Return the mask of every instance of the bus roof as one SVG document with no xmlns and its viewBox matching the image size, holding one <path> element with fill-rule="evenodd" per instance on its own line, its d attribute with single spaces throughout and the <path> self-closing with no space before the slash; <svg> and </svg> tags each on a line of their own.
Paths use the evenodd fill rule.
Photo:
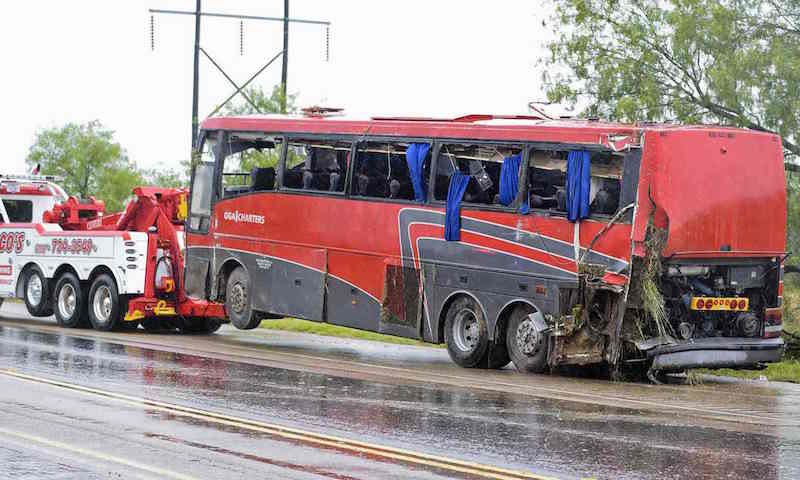
<svg viewBox="0 0 800 480">
<path fill-rule="evenodd" d="M 515 141 L 534 141 L 601 145 L 616 150 L 639 144 L 641 132 L 656 131 L 705 130 L 733 135 L 738 132 L 761 135 L 774 135 L 768 133 L 714 125 L 636 124 L 617 123 L 587 119 L 551 119 L 533 115 L 508 115 L 474 114 L 445 118 L 411 117 L 381 117 L 363 118 L 335 115 L 272 115 L 213 117 L 205 120 L 201 127 L 206 130 L 251 131 L 265 132 L 354 135 L 365 135 L 411 137 L 461 138 Z"/>
</svg>

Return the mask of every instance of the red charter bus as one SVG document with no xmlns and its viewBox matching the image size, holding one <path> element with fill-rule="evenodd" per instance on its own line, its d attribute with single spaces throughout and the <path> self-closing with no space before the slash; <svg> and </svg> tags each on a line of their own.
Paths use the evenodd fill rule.
<svg viewBox="0 0 800 480">
<path fill-rule="evenodd" d="M 786 228 L 786 196 L 780 138 L 768 133 L 713 126 L 633 125 L 524 116 L 469 115 L 456 118 L 375 118 L 363 120 L 318 115 L 210 118 L 202 124 L 201 157 L 193 172 L 187 228 L 186 289 L 190 297 L 224 302 L 229 320 L 240 329 L 254 328 L 264 319 L 289 316 L 445 344 L 452 359 L 463 367 L 501 368 L 511 362 L 521 371 L 538 372 L 564 365 L 600 365 L 659 373 L 695 367 L 746 367 L 779 360 L 783 349 L 781 309 Z"/>
</svg>

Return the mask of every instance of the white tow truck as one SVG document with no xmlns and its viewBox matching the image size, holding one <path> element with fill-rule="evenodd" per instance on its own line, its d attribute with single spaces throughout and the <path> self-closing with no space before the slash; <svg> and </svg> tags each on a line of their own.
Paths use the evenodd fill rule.
<svg viewBox="0 0 800 480">
<path fill-rule="evenodd" d="M 219 327 L 225 312 L 221 304 L 191 299 L 183 294 L 182 271 L 183 225 L 186 209 L 186 190 L 143 187 L 134 188 L 134 196 L 122 213 L 104 216 L 104 203 L 93 198 L 83 201 L 67 196 L 54 177 L 30 176 L 0 176 L 0 298 L 22 298 L 29 313 L 34 316 L 48 316 L 54 314 L 59 324 L 65 327 L 92 327 L 101 331 L 142 325 L 147 329 L 159 329 L 166 326 L 194 332 L 212 332 Z"/>
</svg>

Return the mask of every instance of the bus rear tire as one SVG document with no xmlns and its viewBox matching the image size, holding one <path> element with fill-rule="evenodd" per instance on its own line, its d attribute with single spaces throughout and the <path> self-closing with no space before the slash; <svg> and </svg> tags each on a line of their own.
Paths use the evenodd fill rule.
<svg viewBox="0 0 800 480">
<path fill-rule="evenodd" d="M 506 335 L 506 344 L 510 357 L 518 371 L 526 373 L 542 373 L 546 371 L 549 339 L 546 335 L 536 335 L 527 316 L 535 311 L 531 307 L 520 305 L 513 310 L 509 319 Z"/>
<path fill-rule="evenodd" d="M 110 331 L 116 329 L 119 325 L 121 317 L 120 299 L 118 293 L 115 280 L 107 274 L 100 274 L 92 283 L 88 297 L 88 309 L 89 319 L 94 329 L 100 331 Z"/>
<path fill-rule="evenodd" d="M 63 327 L 72 328 L 80 328 L 88 326 L 87 310 L 86 305 L 86 296 L 77 277 L 72 273 L 68 271 L 62 274 L 56 283 L 53 295 L 53 308 L 58 324 Z"/>
<path fill-rule="evenodd" d="M 248 275 L 242 267 L 236 267 L 229 276 L 226 283 L 225 310 L 228 317 L 232 324 L 238 329 L 247 330 L 256 328 L 261 322 L 261 317 L 254 312 L 252 308 L 252 292 L 250 288 L 250 280 Z"/>
<path fill-rule="evenodd" d="M 489 345 L 489 337 L 487 323 L 480 307 L 472 297 L 462 296 L 451 303 L 448 309 L 445 320 L 445 340 L 448 352 L 452 360 L 461 367 L 468 368 L 480 367 L 488 361 L 487 357 Z"/>
<path fill-rule="evenodd" d="M 25 305 L 30 315 L 38 317 L 50 316 L 53 312 L 50 305 L 49 286 L 48 282 L 44 275 L 38 267 L 34 265 L 26 269 L 23 278 L 23 289 Z"/>
</svg>

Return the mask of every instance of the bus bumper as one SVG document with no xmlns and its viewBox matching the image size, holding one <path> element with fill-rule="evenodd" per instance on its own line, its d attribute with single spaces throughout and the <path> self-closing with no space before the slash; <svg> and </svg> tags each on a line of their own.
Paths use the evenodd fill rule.
<svg viewBox="0 0 800 480">
<path fill-rule="evenodd" d="M 646 352 L 653 361 L 650 370 L 663 372 L 678 371 L 690 368 L 732 368 L 753 367 L 759 364 L 779 361 L 783 353 L 784 343 L 782 338 L 763 339 L 759 338 L 735 338 L 713 337 L 715 338 L 696 339 L 689 342 L 667 345 L 660 345 Z"/>
</svg>

